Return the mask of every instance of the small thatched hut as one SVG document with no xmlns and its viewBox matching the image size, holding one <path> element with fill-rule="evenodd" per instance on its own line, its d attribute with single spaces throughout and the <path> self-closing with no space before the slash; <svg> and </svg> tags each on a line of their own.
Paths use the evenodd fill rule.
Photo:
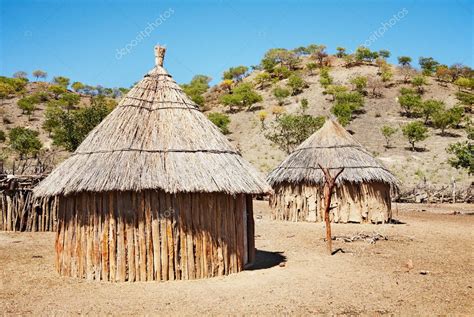
<svg viewBox="0 0 474 317">
<path fill-rule="evenodd" d="M 204 278 L 238 272 L 254 259 L 254 233 L 252 203 L 252 194 L 269 193 L 271 188 L 220 132 L 185 94 L 163 67 L 164 48 L 156 46 L 156 66 L 135 85 L 119 104 L 86 138 L 73 155 L 54 170 L 35 190 L 35 194 L 41 196 L 59 196 L 59 219 L 56 243 L 56 268 L 61 275 L 108 281 L 142 281 Z"/>
<path fill-rule="evenodd" d="M 278 220 L 301 221 L 324 221 L 323 198 L 323 174 L 318 164 L 333 171 L 344 167 L 343 173 L 339 176 L 331 207 L 332 221 L 345 223 L 350 222 L 366 223 L 370 222 L 377 223 L 386 222 L 391 219 L 391 189 L 397 189 L 397 181 L 395 177 L 340 125 L 330 118 L 321 128 L 306 140 L 297 148 L 277 167 L 268 175 L 267 180 L 273 187 L 274 193 L 270 200 L 273 218 Z"/>
</svg>

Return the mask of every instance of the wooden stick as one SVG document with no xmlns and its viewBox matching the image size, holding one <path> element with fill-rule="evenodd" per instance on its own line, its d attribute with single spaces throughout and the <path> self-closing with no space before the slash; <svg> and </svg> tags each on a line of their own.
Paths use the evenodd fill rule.
<svg viewBox="0 0 474 317">
<path fill-rule="evenodd" d="M 344 168 L 339 169 L 336 173 L 335 176 L 331 176 L 328 168 L 324 168 L 319 164 L 318 164 L 324 175 L 325 182 L 324 183 L 324 191 L 325 211 L 326 235 L 327 247 L 329 255 L 332 255 L 332 245 L 331 228 L 329 215 L 331 202 L 331 198 L 333 190 L 336 184 L 336 180 L 342 172 L 343 172 Z"/>
</svg>

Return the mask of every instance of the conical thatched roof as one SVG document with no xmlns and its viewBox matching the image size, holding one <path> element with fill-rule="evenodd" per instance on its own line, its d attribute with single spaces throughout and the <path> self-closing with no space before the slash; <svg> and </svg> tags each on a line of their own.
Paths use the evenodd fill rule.
<svg viewBox="0 0 474 317">
<path fill-rule="evenodd" d="M 138 191 L 146 189 L 161 189 L 169 193 L 186 192 L 223 192 L 231 194 L 244 193 L 253 194 L 270 192 L 271 188 L 252 166 L 242 158 L 236 149 L 207 117 L 199 111 L 198 106 L 192 102 L 162 66 L 165 48 L 156 47 L 156 66 L 135 85 L 116 107 L 97 127 L 93 129 L 71 157 L 58 166 L 47 178 L 36 187 L 35 194 L 40 196 L 63 195 L 85 191 L 101 192 L 106 191 Z"/>
<path fill-rule="evenodd" d="M 395 177 L 337 122 L 329 118 L 321 128 L 306 140 L 297 148 L 277 167 L 268 175 L 267 180 L 272 186 L 284 183 L 297 184 L 301 183 L 314 184 L 322 184 L 324 175 L 318 165 L 319 164 L 334 171 L 344 167 L 345 169 L 338 179 L 338 183 L 349 182 L 357 183 L 368 182 L 383 182 L 395 187 L 397 187 L 397 181 Z"/>
</svg>

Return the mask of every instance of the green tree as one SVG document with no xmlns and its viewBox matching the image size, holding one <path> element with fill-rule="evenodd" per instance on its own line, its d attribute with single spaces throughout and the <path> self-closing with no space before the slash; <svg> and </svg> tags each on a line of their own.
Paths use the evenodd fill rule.
<svg viewBox="0 0 474 317">
<path fill-rule="evenodd" d="M 303 79 L 298 75 L 297 74 L 293 74 L 288 78 L 288 82 L 287 85 L 291 90 L 291 94 L 294 95 L 301 93 L 306 86 L 307 85 Z"/>
<path fill-rule="evenodd" d="M 284 103 L 284 101 L 289 95 L 290 97 L 290 91 L 287 89 L 280 87 L 275 87 L 273 90 L 273 95 L 277 98 L 278 102 L 278 103 L 281 107 Z"/>
<path fill-rule="evenodd" d="M 406 93 L 398 97 L 398 101 L 403 110 L 405 115 L 408 117 L 415 117 L 419 114 L 422 103 L 422 101 L 421 97 L 417 94 L 410 93 Z"/>
<path fill-rule="evenodd" d="M 52 85 L 48 87 L 48 91 L 52 93 L 56 99 L 62 94 L 66 93 L 67 91 L 67 89 L 62 86 L 58 85 Z"/>
<path fill-rule="evenodd" d="M 66 93 L 63 93 L 59 99 L 66 107 L 67 111 L 69 111 L 73 109 L 80 101 L 80 96 L 74 93 L 68 93 L 70 92 Z"/>
<path fill-rule="evenodd" d="M 381 132 L 386 141 L 386 148 L 390 148 L 391 146 L 390 144 L 392 136 L 399 130 L 397 129 L 387 125 L 383 125 L 381 129 Z"/>
<path fill-rule="evenodd" d="M 297 146 L 315 132 L 323 125 L 325 120 L 324 117 L 316 117 L 303 113 L 296 114 L 284 114 L 277 116 L 269 130 L 265 133 L 265 137 L 278 146 L 282 150 L 289 153 Z"/>
<path fill-rule="evenodd" d="M 28 82 L 28 80 L 23 78 L 10 78 L 2 76 L 0 76 L 0 83 L 8 84 L 9 85 L 13 87 L 15 92 L 18 93 L 22 93 Z"/>
<path fill-rule="evenodd" d="M 0 143 L 2 143 L 6 141 L 6 133 L 2 130 L 0 130 Z"/>
<path fill-rule="evenodd" d="M 353 109 L 350 103 L 336 103 L 331 109 L 331 111 L 337 118 L 339 122 L 342 126 L 346 126 L 351 121 L 353 112 Z"/>
<path fill-rule="evenodd" d="M 424 124 L 427 124 L 431 117 L 438 112 L 443 111 L 445 107 L 444 103 L 441 101 L 433 99 L 430 99 L 423 102 L 422 101 L 421 108 L 421 113 L 424 118 Z"/>
<path fill-rule="evenodd" d="M 315 45 L 310 48 L 310 49 L 312 56 L 318 61 L 319 65 L 321 68 L 324 66 L 324 62 L 326 58 L 328 55 L 326 51 L 326 46 L 324 45 Z"/>
<path fill-rule="evenodd" d="M 232 67 L 223 73 L 223 79 L 226 80 L 230 79 L 236 82 L 241 82 L 248 70 L 248 67 L 241 65 L 240 66 Z"/>
<path fill-rule="evenodd" d="M 310 62 L 306 64 L 306 68 L 308 69 L 310 75 L 313 75 L 314 74 L 314 70 L 319 66 L 317 64 L 313 62 Z"/>
<path fill-rule="evenodd" d="M 469 175 L 474 175 L 474 145 L 472 142 L 467 141 L 463 142 L 458 142 L 450 145 L 446 150 L 448 154 L 455 155 L 447 160 L 450 165 L 457 169 L 466 169 Z"/>
<path fill-rule="evenodd" d="M 325 93 L 330 95 L 333 97 L 332 101 L 336 100 L 335 99 L 335 95 L 339 93 L 346 92 L 348 91 L 348 88 L 346 86 L 338 85 L 330 85 L 325 89 Z"/>
<path fill-rule="evenodd" d="M 357 48 L 355 53 L 354 56 L 356 61 L 359 62 L 367 62 L 371 63 L 372 62 L 378 57 L 378 53 L 376 52 L 372 52 L 369 48 L 361 46 Z"/>
<path fill-rule="evenodd" d="M 23 79 L 27 79 L 27 73 L 23 71 L 18 71 L 13 74 L 13 78 Z"/>
<path fill-rule="evenodd" d="M 34 110 L 35 112 L 36 108 L 36 104 L 34 99 L 30 97 L 25 97 L 18 100 L 17 104 L 20 109 L 22 110 L 22 114 L 26 114 L 27 115 L 29 120 L 31 120 L 31 116 Z"/>
<path fill-rule="evenodd" d="M 280 80 L 288 78 L 292 73 L 286 66 L 277 66 L 273 69 L 273 73 L 272 73 L 274 77 L 279 79 Z"/>
<path fill-rule="evenodd" d="M 474 87 L 474 79 L 470 78 L 462 77 L 460 77 L 454 81 L 454 84 L 458 86 L 459 91 L 461 91 L 463 89 L 473 89 Z"/>
<path fill-rule="evenodd" d="M 268 73 L 264 71 L 256 75 L 254 81 L 256 85 L 260 87 L 260 89 L 264 89 L 266 84 L 270 82 L 271 82 L 271 75 Z"/>
<path fill-rule="evenodd" d="M 411 62 L 412 62 L 412 58 L 407 56 L 400 56 L 396 59 L 398 59 L 398 63 L 402 66 L 410 66 Z"/>
<path fill-rule="evenodd" d="M 69 78 L 61 76 L 56 76 L 58 77 L 54 77 L 52 81 L 54 85 L 55 84 L 61 86 L 66 89 L 67 89 L 68 85 L 69 87 L 70 80 Z"/>
<path fill-rule="evenodd" d="M 337 52 L 336 55 L 338 58 L 342 58 L 347 55 L 346 53 L 346 49 L 343 47 L 336 47 Z"/>
<path fill-rule="evenodd" d="M 10 145 L 11 149 L 18 153 L 20 157 L 20 160 L 22 160 L 29 155 L 33 155 L 34 156 L 38 153 L 42 146 L 42 144 L 38 137 L 39 133 L 37 131 L 31 130 L 27 128 L 21 127 L 17 127 L 10 130 L 9 135 Z"/>
<path fill-rule="evenodd" d="M 424 92 L 424 88 L 423 86 L 427 84 L 426 78 L 423 76 L 416 76 L 412 79 L 411 83 L 413 87 L 416 87 L 417 91 L 419 94 L 423 94 Z"/>
<path fill-rule="evenodd" d="M 229 106 L 230 110 L 234 107 L 238 107 L 239 109 L 243 108 L 247 108 L 247 111 L 249 111 L 252 105 L 258 102 L 262 101 L 262 97 L 254 90 L 253 86 L 249 83 L 241 83 L 236 86 L 231 94 L 227 94 L 222 96 L 220 100 L 224 105 Z"/>
<path fill-rule="evenodd" d="M 230 132 L 228 128 L 228 126 L 230 122 L 231 121 L 229 116 L 225 114 L 215 112 L 213 113 L 209 113 L 208 116 L 209 120 L 215 124 L 221 131 L 224 134 L 229 134 Z"/>
<path fill-rule="evenodd" d="M 390 51 L 386 50 L 379 50 L 378 55 L 384 59 L 385 59 L 389 58 L 391 54 Z"/>
<path fill-rule="evenodd" d="M 424 75 L 430 75 L 434 72 L 436 71 L 436 67 L 440 64 L 431 57 L 420 57 L 419 60 L 419 65 L 420 65 Z"/>
<path fill-rule="evenodd" d="M 61 126 L 61 117 L 65 111 L 61 110 L 64 108 L 64 104 L 62 102 L 55 100 L 54 100 L 47 103 L 44 114 L 45 120 L 42 125 L 43 129 L 49 133 L 49 136 L 51 136 L 53 131 Z"/>
<path fill-rule="evenodd" d="M 37 81 L 40 78 L 45 79 L 47 77 L 47 73 L 45 71 L 39 70 L 34 70 L 32 74 L 36 79 Z"/>
<path fill-rule="evenodd" d="M 79 90 L 81 90 L 85 88 L 85 85 L 83 83 L 79 82 L 78 83 L 77 81 L 72 83 L 71 87 L 75 92 L 79 92 Z"/>
<path fill-rule="evenodd" d="M 189 84 L 185 84 L 181 85 L 184 91 L 191 99 L 194 102 L 201 107 L 204 107 L 205 99 L 202 95 L 208 90 L 210 81 L 211 81 L 211 77 L 204 75 L 195 75 L 192 79 Z"/>
<path fill-rule="evenodd" d="M 279 66 L 283 66 L 290 70 L 294 70 L 298 66 L 299 62 L 298 56 L 292 51 L 282 48 L 274 48 L 267 51 L 264 57 L 261 62 L 261 65 L 263 69 L 272 74 L 275 67 L 279 65 Z"/>
<path fill-rule="evenodd" d="M 355 86 L 355 88 L 360 94 L 364 94 L 367 86 L 367 77 L 363 76 L 357 76 L 353 78 L 349 81 Z"/>
<path fill-rule="evenodd" d="M 2 101 L 2 107 L 4 104 L 4 100 L 9 96 L 15 92 L 15 91 L 14 87 L 7 83 L 1 82 L 0 83 L 0 98 Z"/>
<path fill-rule="evenodd" d="M 353 111 L 360 110 L 364 105 L 364 98 L 360 93 L 356 92 L 340 92 L 335 94 L 335 102 L 337 103 L 350 105 L 350 106 Z"/>
<path fill-rule="evenodd" d="M 415 121 L 405 124 L 402 128 L 403 135 L 407 138 L 411 146 L 411 150 L 415 152 L 415 144 L 424 140 L 428 137 L 428 133 L 427 135 L 428 130 L 421 121 Z"/>
</svg>

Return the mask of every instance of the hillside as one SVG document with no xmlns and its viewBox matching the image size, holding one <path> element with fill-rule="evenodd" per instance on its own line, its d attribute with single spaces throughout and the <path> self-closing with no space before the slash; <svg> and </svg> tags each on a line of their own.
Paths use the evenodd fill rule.
<svg viewBox="0 0 474 317">
<path fill-rule="evenodd" d="M 430 137 L 416 145 L 424 151 L 410 151 L 409 144 L 402 134 L 400 126 L 415 120 L 401 115 L 402 110 L 397 100 L 400 88 L 412 86 L 408 83 L 404 83 L 403 77 L 394 65 L 392 67 L 394 75 L 390 82 L 380 87 L 381 96 L 377 98 L 366 96 L 363 108 L 346 127 L 364 146 L 387 166 L 401 181 L 403 189 L 409 189 L 421 183 L 434 187 L 451 186 L 452 180 L 456 180 L 458 188 L 467 188 L 472 181 L 465 170 L 456 170 L 447 163 L 448 155 L 445 150 L 449 144 L 467 140 L 465 129 L 448 129 L 449 134 L 442 136 L 438 130 L 428 126 Z M 263 100 L 253 105 L 250 111 L 231 112 L 218 101 L 223 92 L 219 86 L 211 87 L 204 95 L 206 113 L 215 112 L 226 113 L 230 119 L 228 138 L 240 149 L 243 156 L 265 174 L 273 168 L 287 155 L 265 137 L 257 113 L 262 110 L 269 113 L 264 125 L 269 126 L 275 118 L 271 109 L 279 103 L 272 93 L 274 86 L 286 86 L 287 78 L 261 89 L 257 89 Z M 49 133 L 42 128 L 46 103 L 40 103 L 29 120 L 17 106 L 19 96 L 4 100 L 0 112 L 3 118 L 1 130 L 8 131 L 15 127 L 27 127 L 39 132 L 39 137 L 45 148 L 55 152 L 54 165 L 69 155 L 69 153 L 53 145 Z M 306 56 L 302 56 L 299 73 L 308 86 L 300 94 L 286 98 L 283 106 L 286 113 L 294 113 L 298 111 L 302 99 L 309 100 L 308 114 L 315 115 L 329 116 L 333 103 L 330 96 L 324 93 L 325 89 L 319 83 L 320 76 L 317 69 L 313 75 L 304 69 L 310 58 Z M 362 64 L 348 68 L 342 59 L 331 57 L 330 75 L 334 78 L 333 84 L 353 87 L 349 80 L 355 76 L 365 76 L 370 80 L 378 76 L 379 67 L 374 64 Z M 427 83 L 422 99 L 433 98 L 444 102 L 448 108 L 460 103 L 454 94 L 459 90 L 454 84 L 438 82 L 434 77 L 427 77 Z M 380 130 L 385 124 L 399 129 L 393 137 L 392 147 L 387 149 Z M 29 95 L 42 89 L 50 84 L 31 82 L 25 87 L 25 95 Z M 252 82 L 262 70 L 255 70 L 245 75 L 243 82 Z M 91 100 L 91 96 L 81 95 L 79 107 L 87 107 Z M 7 167 L 13 157 L 9 153 Z M 472 119 L 472 113 L 465 114 Z"/>
</svg>

